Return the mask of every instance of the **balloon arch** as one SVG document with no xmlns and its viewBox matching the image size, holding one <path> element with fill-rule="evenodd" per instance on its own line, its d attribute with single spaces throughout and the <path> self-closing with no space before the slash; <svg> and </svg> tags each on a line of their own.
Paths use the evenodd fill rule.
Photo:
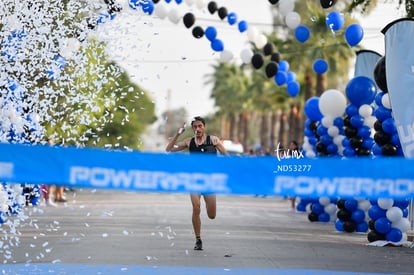
<svg viewBox="0 0 414 275">
<path fill-rule="evenodd" d="M 385 74 L 385 57 L 380 57 L 377 53 L 368 52 L 371 56 L 361 63 L 368 69 L 368 73 L 359 73 L 347 84 L 346 95 L 335 89 L 326 90 L 319 98 L 313 97 L 307 101 L 304 110 L 306 117 L 303 150 L 307 157 L 360 157 L 403 156 L 403 152 L 392 113 Z M 174 24 L 183 23 L 196 39 L 207 38 L 212 50 L 220 53 L 221 62 L 231 62 L 234 58 L 234 54 L 226 48 L 215 26 L 202 27 L 196 24 L 197 19 L 191 11 L 182 15 L 173 7 L 168 9 L 173 3 L 180 5 L 184 2 L 189 6 L 195 5 L 200 9 L 207 9 L 211 15 L 216 15 L 231 26 L 236 26 L 239 33 L 246 33 L 249 41 L 260 51 L 254 53 L 249 47 L 241 51 L 240 58 L 244 64 L 250 64 L 256 69 L 265 68 L 266 77 L 273 78 L 276 85 L 285 86 L 289 95 L 294 97 L 300 93 L 300 87 L 294 72 L 290 70 L 288 61 L 282 59 L 279 53 L 275 51 L 275 46 L 245 20 L 239 20 L 237 13 L 228 11 L 226 7 L 219 7 L 215 1 L 195 0 L 156 1 L 146 0 L 128 0 L 128 8 L 147 15 L 154 15 L 161 19 L 167 18 Z M 368 232 L 368 241 L 386 240 L 393 242 L 400 242 L 406 240 L 406 233 L 409 228 L 407 201 L 325 198 L 312 199 L 302 198 L 296 209 L 301 212 L 308 212 L 309 221 L 330 222 L 335 221 L 335 229 L 342 232 Z M 40 124 L 46 118 L 38 119 L 36 112 L 29 113 L 21 102 L 27 102 L 25 80 L 12 77 L 16 72 L 9 69 L 10 74 L 3 80 L 2 101 L 2 112 L 4 116 L 0 122 L 1 137 L 3 141 L 15 143 L 30 143 L 38 141 L 42 133 Z M 84 25 L 80 27 L 75 36 L 66 39 L 64 44 L 45 54 L 50 62 L 45 62 L 46 58 L 38 64 L 49 64 L 46 69 L 39 66 L 35 67 L 38 74 L 44 76 L 51 81 L 57 81 L 65 78 L 64 71 L 67 60 L 74 56 L 90 31 L 94 30 L 100 25 L 115 19 L 117 14 L 124 8 L 114 0 L 105 0 L 106 9 L 95 16 L 88 17 Z M 26 191 L 12 185 L 4 184 L 1 195 L 2 209 L 0 213 L 0 223 L 6 221 L 8 215 L 18 213 L 24 203 L 39 204 L 38 186 Z M 2 43 L 2 56 L 11 64 L 18 62 L 23 48 L 29 46 L 32 41 L 27 39 L 30 35 L 23 26 L 12 26 Z M 300 23 L 302 18 L 294 10 L 294 0 L 269 1 L 271 5 L 277 5 L 280 13 L 284 16 L 287 27 L 292 30 L 298 43 L 306 43 L 311 35 L 309 27 Z M 360 43 L 364 34 L 362 28 L 357 23 L 347 26 L 344 34 L 346 42 L 352 47 Z M 344 15 L 336 11 L 332 11 L 327 14 L 326 20 L 327 30 L 338 31 L 344 27 Z M 316 59 L 313 64 L 314 73 L 323 74 L 328 71 L 328 63 L 323 59 Z M 337 1 L 321 1 L 321 7 L 325 9 L 332 7 Z M 356 54 L 359 60 L 365 58 L 367 51 Z M 30 12 L 38 5 L 34 3 L 25 11 Z M 28 69 L 22 65 L 20 69 Z M 3 26 L 10 27 L 11 23 Z"/>
</svg>

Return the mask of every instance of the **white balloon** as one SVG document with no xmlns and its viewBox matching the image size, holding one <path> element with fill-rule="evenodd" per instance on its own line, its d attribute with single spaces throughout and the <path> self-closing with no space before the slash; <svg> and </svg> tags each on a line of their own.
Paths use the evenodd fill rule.
<svg viewBox="0 0 414 275">
<path fill-rule="evenodd" d="M 333 142 L 338 146 L 339 146 L 341 145 L 342 147 L 342 142 L 345 137 L 346 136 L 338 135 L 333 138 Z"/>
<path fill-rule="evenodd" d="M 193 5 L 194 1 L 195 0 L 185 0 L 185 3 L 189 6 Z"/>
<path fill-rule="evenodd" d="M 301 21 L 301 19 L 300 15 L 296 12 L 292 11 L 293 12 L 290 12 L 286 15 L 285 20 L 287 27 L 293 30 L 297 28 L 299 25 Z"/>
<path fill-rule="evenodd" d="M 330 204 L 330 198 L 326 197 L 320 197 L 319 199 L 319 203 L 324 206 L 328 206 L 326 205 Z"/>
<path fill-rule="evenodd" d="M 324 207 L 324 211 L 329 214 L 332 215 L 336 213 L 337 208 L 335 204 L 331 203 L 329 204 Z"/>
<path fill-rule="evenodd" d="M 168 14 L 168 10 L 167 9 L 164 5 L 165 4 L 159 3 L 155 6 L 154 14 L 161 19 L 165 19 Z"/>
<path fill-rule="evenodd" d="M 221 62 L 230 62 L 233 58 L 234 57 L 232 52 L 228 50 L 224 49 L 220 54 L 220 58 Z"/>
<path fill-rule="evenodd" d="M 279 10 L 282 15 L 285 16 L 290 12 L 292 12 L 294 9 L 295 4 L 293 0 L 280 0 L 279 3 Z"/>
<path fill-rule="evenodd" d="M 254 42 L 256 38 L 259 34 L 259 32 L 257 28 L 255 27 L 249 27 L 247 30 L 247 36 L 250 42 Z"/>
<path fill-rule="evenodd" d="M 307 150 L 309 151 L 305 151 L 305 153 L 306 157 L 310 158 L 314 158 L 316 155 L 316 153 L 312 150 Z"/>
<path fill-rule="evenodd" d="M 332 137 L 335 137 L 339 135 L 339 131 L 338 127 L 334 126 L 330 126 L 327 131 L 328 135 Z"/>
<path fill-rule="evenodd" d="M 369 126 L 367 127 L 373 128 L 375 123 L 377 120 L 378 119 L 374 116 L 369 116 L 365 118 L 364 121 L 364 125 Z"/>
<path fill-rule="evenodd" d="M 333 125 L 333 118 L 331 117 L 323 117 L 321 121 L 322 125 L 327 128 Z"/>
<path fill-rule="evenodd" d="M 197 8 L 202 9 L 207 5 L 207 0 L 197 0 L 196 3 Z"/>
<path fill-rule="evenodd" d="M 260 49 L 261 49 L 266 45 L 267 41 L 268 41 L 266 36 L 262 34 L 258 34 L 260 35 L 257 35 L 254 42 L 256 47 Z"/>
<path fill-rule="evenodd" d="M 345 111 L 346 107 L 346 99 L 343 93 L 337 90 L 333 89 L 329 89 L 322 93 L 322 94 L 319 101 L 319 108 L 322 114 L 326 116 L 337 117 L 339 117 L 343 115 Z"/>
<path fill-rule="evenodd" d="M 391 105 L 390 98 L 388 93 L 386 93 L 382 96 L 381 101 L 382 104 L 385 108 L 390 109 L 391 109 Z"/>
<path fill-rule="evenodd" d="M 358 111 L 361 116 L 365 118 L 371 116 L 373 111 L 371 106 L 367 104 L 364 104 L 360 106 Z"/>
<path fill-rule="evenodd" d="M 411 227 L 410 222 L 407 218 L 403 218 L 398 221 L 394 223 L 393 221 L 392 226 L 393 228 L 397 228 L 399 229 L 403 232 L 407 232 L 410 228 Z"/>
<path fill-rule="evenodd" d="M 394 207 L 392 207 L 386 211 L 386 216 L 390 221 L 394 223 L 394 222 L 398 222 L 399 220 L 403 218 L 403 214 L 402 210 L 398 207 L 392 206 Z"/>
<path fill-rule="evenodd" d="M 369 207 L 370 209 L 371 204 L 369 200 L 359 200 L 358 203 L 358 209 L 360 209 L 364 211 L 368 211 Z"/>
<path fill-rule="evenodd" d="M 173 10 L 172 8 L 168 14 L 168 17 L 172 23 L 177 24 L 179 23 L 181 19 L 181 15 L 180 13 L 177 9 L 173 8 Z"/>
<path fill-rule="evenodd" d="M 254 53 L 253 52 L 250 48 L 246 48 L 242 50 L 240 55 L 242 62 L 246 64 L 250 64 L 251 62 L 251 58 L 252 58 Z"/>
<path fill-rule="evenodd" d="M 390 209 L 393 206 L 394 200 L 392 199 L 381 198 L 377 200 L 379 201 L 377 202 L 379 207 L 385 210 L 386 210 Z"/>
</svg>

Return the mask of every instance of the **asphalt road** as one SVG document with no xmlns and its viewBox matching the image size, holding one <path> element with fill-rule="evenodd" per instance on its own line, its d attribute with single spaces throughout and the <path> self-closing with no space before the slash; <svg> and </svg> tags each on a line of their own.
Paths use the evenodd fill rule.
<svg viewBox="0 0 414 275">
<path fill-rule="evenodd" d="M 402 247 L 377 247 L 367 246 L 366 234 L 336 232 L 333 223 L 310 223 L 306 214 L 289 211 L 289 201 L 282 198 L 264 198 L 248 196 L 218 196 L 217 219 L 208 220 L 204 207 L 202 213 L 202 234 L 204 251 L 193 251 L 194 239 L 191 222 L 191 206 L 188 194 L 131 193 L 85 189 L 67 193 L 68 202 L 55 208 L 43 206 L 25 208 L 26 217 L 11 219 L 9 223 L 1 225 L 2 235 L 0 255 L 3 259 L 2 274 L 233 274 L 410 274 L 414 274 L 414 248 Z"/>
</svg>

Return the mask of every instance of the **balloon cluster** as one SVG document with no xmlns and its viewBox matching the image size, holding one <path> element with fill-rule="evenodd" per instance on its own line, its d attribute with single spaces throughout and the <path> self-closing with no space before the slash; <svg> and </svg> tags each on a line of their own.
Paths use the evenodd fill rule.
<svg viewBox="0 0 414 275">
<path fill-rule="evenodd" d="M 40 191 L 38 188 L 31 188 L 30 191 L 27 185 L 25 190 L 24 185 L 2 183 L 0 185 L 0 224 L 4 223 L 8 221 L 9 217 L 20 214 L 24 206 L 29 204 L 34 205 L 39 205 Z"/>
<path fill-rule="evenodd" d="M 305 103 L 304 108 L 304 113 L 306 117 L 304 131 L 304 143 L 302 147 L 306 157 L 310 157 L 312 158 L 316 156 L 316 146 L 319 140 L 319 134 L 317 133 L 317 129 L 323 116 L 319 109 L 319 97 L 313 97 L 308 99 Z"/>
<path fill-rule="evenodd" d="M 375 116 L 377 120 L 375 121 L 374 126 L 375 131 L 374 140 L 372 151 L 375 156 L 403 156 L 403 153 L 400 141 L 395 124 L 394 118 L 392 116 L 392 110 L 386 81 L 385 70 L 385 57 L 381 57 L 376 64 L 374 71 L 375 82 L 380 90 L 375 97 L 376 108 L 375 109 Z"/>
<path fill-rule="evenodd" d="M 369 200 L 361 199 L 362 200 L 350 199 L 339 199 L 337 202 L 337 209 L 338 209 L 336 214 L 337 218 L 335 223 L 335 227 L 337 231 L 350 233 L 354 232 L 363 233 L 368 231 L 367 212 L 370 206 Z"/>
<path fill-rule="evenodd" d="M 373 102 L 377 91 L 375 83 L 369 78 L 365 76 L 356 76 L 347 83 L 346 90 L 346 95 L 350 102 L 346 109 L 346 116 L 344 120 L 344 129 L 345 137 L 342 144 L 344 145 L 343 155 L 347 157 L 358 156 L 370 156 L 372 147 L 374 142 L 371 131 L 376 118 L 373 115 L 373 109 L 371 105 Z"/>
<path fill-rule="evenodd" d="M 311 203 L 310 210 L 311 210 L 309 214 L 308 215 L 308 219 L 312 222 L 329 222 L 334 220 L 336 211 L 336 200 L 325 197 L 320 197 L 322 198 L 316 199 Z"/>
<path fill-rule="evenodd" d="M 345 111 L 346 105 L 346 99 L 344 95 L 338 90 L 333 89 L 329 89 L 322 93 L 319 102 L 319 107 L 320 111 L 323 115 L 321 122 L 318 126 L 317 131 L 319 136 L 319 140 L 316 146 L 316 150 L 319 156 L 334 156 L 339 154 L 342 150 L 341 146 L 343 138 L 342 129 L 343 121 L 342 117 Z"/>
<path fill-rule="evenodd" d="M 392 242 L 399 242 L 407 240 L 407 232 L 410 227 L 410 223 L 408 219 L 408 212 L 409 200 L 378 199 L 378 200 L 371 200 L 371 206 L 368 211 L 369 219 L 369 228 L 370 230 L 367 237 L 369 242 L 373 242 L 381 240 Z"/>
</svg>

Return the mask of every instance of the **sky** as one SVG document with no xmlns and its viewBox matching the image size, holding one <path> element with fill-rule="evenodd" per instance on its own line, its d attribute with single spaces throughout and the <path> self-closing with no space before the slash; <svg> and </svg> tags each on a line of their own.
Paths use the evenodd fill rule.
<svg viewBox="0 0 414 275">
<path fill-rule="evenodd" d="M 128 7 L 127 0 L 123 0 L 124 9 L 115 20 L 102 25 L 98 31 L 97 36 L 108 43 L 108 52 L 113 60 L 126 69 L 130 76 L 132 81 L 147 90 L 156 107 L 156 113 L 161 124 L 167 118 L 160 116 L 163 112 L 183 107 L 187 110 L 189 117 L 184 119 L 188 121 L 194 116 L 211 114 L 215 111 L 214 102 L 211 98 L 211 84 L 207 84 L 208 77 L 213 71 L 212 66 L 218 63 L 221 54 L 211 49 L 209 41 L 204 37 L 200 39 L 194 38 L 190 29 L 186 28 L 182 22 L 175 23 L 167 17 L 163 19 L 157 17 L 154 13 L 150 16 Z M 196 18 L 195 24 L 203 27 L 214 26 L 217 30 L 217 37 L 223 41 L 225 49 L 233 53 L 233 62 L 240 62 L 240 52 L 248 46 L 248 35 L 239 31 L 236 25 L 229 25 L 226 20 L 220 20 L 217 14 L 210 14 L 206 6 L 208 1 L 195 0 L 193 5 L 189 5 L 190 1 L 184 1 L 179 6 L 173 1 L 168 4 L 161 0 L 168 13 L 173 14 L 172 10 L 176 10 L 179 14 L 183 15 L 188 12 L 192 12 Z M 379 5 L 373 13 L 367 18 L 359 19 L 364 30 L 364 37 L 360 44 L 369 49 L 384 55 L 384 37 L 380 31 L 389 23 L 401 17 L 401 12 L 392 1 L 379 0 Z M 215 0 L 219 7 L 226 7 L 229 13 L 233 12 L 237 14 L 238 21 L 244 20 L 263 34 L 271 31 L 271 14 L 269 1 L 263 0 Z M 198 6 L 198 2 L 206 4 Z"/>
</svg>

